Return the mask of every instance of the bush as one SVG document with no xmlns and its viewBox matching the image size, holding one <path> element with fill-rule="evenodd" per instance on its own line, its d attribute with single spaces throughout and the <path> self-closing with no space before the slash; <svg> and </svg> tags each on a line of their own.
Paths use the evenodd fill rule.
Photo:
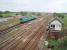
<svg viewBox="0 0 67 50">
<path fill-rule="evenodd" d="M 0 13 L 0 17 L 3 17 L 2 13 L 1 15 Z"/>
<path fill-rule="evenodd" d="M 58 48 L 60 45 L 62 43 L 57 40 L 50 40 L 48 41 L 50 46 L 52 46 L 54 47 L 50 49 L 54 50 L 58 50 L 60 48 Z"/>
<path fill-rule="evenodd" d="M 55 13 L 53 14 L 55 18 L 55 16 L 63 18 L 65 17 L 64 14 L 59 13 Z"/>
<path fill-rule="evenodd" d="M 67 37 L 63 37 L 63 39 L 57 40 L 50 40 L 48 41 L 50 46 L 55 46 L 51 49 L 54 50 L 67 50 Z"/>
</svg>

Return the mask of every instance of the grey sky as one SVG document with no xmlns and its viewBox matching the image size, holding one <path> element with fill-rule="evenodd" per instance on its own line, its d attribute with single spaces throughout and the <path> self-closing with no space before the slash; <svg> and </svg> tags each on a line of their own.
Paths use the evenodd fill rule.
<svg viewBox="0 0 67 50">
<path fill-rule="evenodd" d="M 67 0 L 0 0 L 0 12 L 2 10 L 3 11 L 7 10 L 12 11 L 28 11 L 41 12 L 67 12 Z"/>
</svg>

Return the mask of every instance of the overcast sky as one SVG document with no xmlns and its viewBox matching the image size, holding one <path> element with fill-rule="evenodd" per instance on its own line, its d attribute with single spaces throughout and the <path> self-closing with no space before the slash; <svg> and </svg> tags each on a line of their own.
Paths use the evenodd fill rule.
<svg viewBox="0 0 67 50">
<path fill-rule="evenodd" d="M 0 11 L 6 11 L 4 10 L 15 11 L 27 11 L 40 12 L 67 12 L 67 0 L 0 0 Z"/>
</svg>

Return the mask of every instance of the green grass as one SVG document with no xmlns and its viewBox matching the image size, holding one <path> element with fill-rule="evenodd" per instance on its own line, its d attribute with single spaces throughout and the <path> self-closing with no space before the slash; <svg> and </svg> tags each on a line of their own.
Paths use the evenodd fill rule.
<svg viewBox="0 0 67 50">
<path fill-rule="evenodd" d="M 5 17 L 16 16 L 16 14 L 14 13 L 7 13 L 5 14 L 6 13 L 2 14 L 4 18 Z"/>
<path fill-rule="evenodd" d="M 65 18 L 64 16 L 63 23 L 64 21 L 64 26 L 67 27 L 67 15 Z"/>
<path fill-rule="evenodd" d="M 8 12 L 10 13 L 2 13 L 1 12 L 0 17 L 2 16 L 3 17 L 9 17 L 16 16 L 16 13 L 12 12 Z"/>
</svg>

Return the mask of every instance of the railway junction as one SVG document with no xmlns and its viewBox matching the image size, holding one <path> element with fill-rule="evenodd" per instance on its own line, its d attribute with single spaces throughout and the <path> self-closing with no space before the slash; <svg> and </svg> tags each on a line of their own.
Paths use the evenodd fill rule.
<svg viewBox="0 0 67 50">
<path fill-rule="evenodd" d="M 48 50 L 46 46 L 43 45 L 48 42 L 45 42 L 47 39 L 48 34 L 47 36 L 47 30 L 46 30 L 49 22 L 52 21 L 53 17 L 52 17 L 48 15 L 47 15 L 43 17 L 42 17 L 27 23 L 22 24 L 18 24 L 6 29 L 0 31 L 0 35 L 1 33 L 0 37 L 1 41 L 0 39 L 0 50 Z"/>
</svg>

